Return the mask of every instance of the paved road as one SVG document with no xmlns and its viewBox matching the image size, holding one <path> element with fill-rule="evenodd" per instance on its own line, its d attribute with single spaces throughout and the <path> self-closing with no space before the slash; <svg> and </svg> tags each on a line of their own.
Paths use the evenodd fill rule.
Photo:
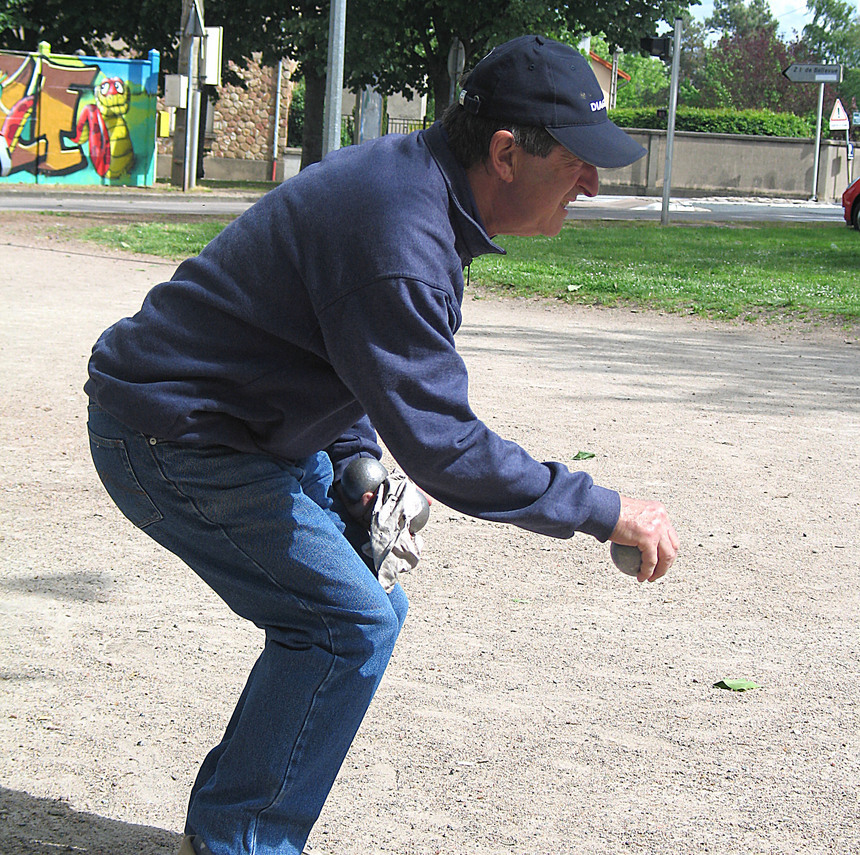
<svg viewBox="0 0 860 855">
<path fill-rule="evenodd" d="M 7 190 L 3 187 L 0 191 L 0 210 L 15 211 L 45 211 L 87 213 L 214 215 L 219 216 L 240 214 L 259 198 L 260 193 L 233 193 L 225 194 L 202 191 L 194 191 L 184 195 L 178 191 L 166 191 L 135 188 L 131 189 L 105 188 L 105 190 L 63 191 Z"/>
<path fill-rule="evenodd" d="M 0 190 L 0 210 L 17 211 L 53 211 L 91 213 L 119 213 L 205 215 L 221 216 L 240 214 L 259 197 L 259 193 L 239 191 L 222 192 L 200 189 L 184 194 L 175 190 L 139 188 L 107 188 L 100 190 L 11 189 L 3 186 Z M 724 198 L 672 199 L 670 205 L 670 220 L 674 222 L 697 221 L 750 221 L 843 222 L 842 208 L 837 204 L 799 200 L 759 198 L 753 199 Z M 594 198 L 580 200 L 569 207 L 568 219 L 661 220 L 662 200 L 649 197 L 600 195 Z"/>
<path fill-rule="evenodd" d="M 739 199 L 723 197 L 717 198 L 670 199 L 669 216 L 671 222 L 719 221 L 844 222 L 842 205 L 802 200 L 774 199 L 769 198 Z M 662 200 L 651 197 L 617 196 L 600 195 L 591 199 L 579 200 L 569 207 L 568 218 L 587 219 L 660 220 L 662 211 Z"/>
</svg>

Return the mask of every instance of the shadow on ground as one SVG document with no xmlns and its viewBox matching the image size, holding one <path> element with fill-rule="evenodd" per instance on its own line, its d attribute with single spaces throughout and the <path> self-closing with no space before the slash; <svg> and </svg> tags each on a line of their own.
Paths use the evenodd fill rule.
<svg viewBox="0 0 860 855">
<path fill-rule="evenodd" d="M 794 408 L 800 411 L 841 411 L 845 399 L 840 395 L 821 395 L 822 384 L 831 392 L 842 390 L 850 396 L 857 390 L 857 348 L 834 348 L 808 342 L 775 344 L 768 338 L 729 327 L 718 331 L 695 330 L 684 334 L 631 329 L 609 333 L 599 328 L 578 328 L 568 336 L 552 331 L 513 326 L 471 324 L 458 334 L 460 352 L 465 355 L 520 357 L 529 377 L 539 369 L 551 378 L 553 369 L 564 371 L 571 365 L 595 377 L 591 394 L 599 397 L 606 376 L 629 381 L 629 395 L 624 396 L 652 406 L 676 402 L 679 388 L 700 377 L 696 394 L 699 407 L 725 412 L 737 412 L 742 403 L 744 413 L 770 414 Z"/>
<path fill-rule="evenodd" d="M 0 787 L 0 851 L 5 855 L 133 855 L 176 855 L 181 839 L 179 835 L 162 829 L 117 821 L 93 814 L 76 811 L 62 800 L 36 797 L 26 793 Z"/>
</svg>

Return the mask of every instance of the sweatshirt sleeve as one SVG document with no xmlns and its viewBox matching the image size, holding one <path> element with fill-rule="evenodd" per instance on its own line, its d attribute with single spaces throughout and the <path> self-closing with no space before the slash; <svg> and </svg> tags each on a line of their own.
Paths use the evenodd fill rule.
<svg viewBox="0 0 860 855">
<path fill-rule="evenodd" d="M 325 450 L 332 461 L 335 482 L 340 481 L 345 468 L 354 459 L 360 457 L 372 457 L 378 460 L 382 458 L 382 450 L 377 441 L 376 433 L 369 420 L 366 416 L 361 419 Z"/>
<path fill-rule="evenodd" d="M 356 290 L 320 312 L 322 332 L 333 367 L 363 406 L 380 437 L 402 469 L 428 493 L 451 508 L 485 520 L 508 523 L 546 535 L 570 538 L 577 530 L 607 540 L 621 512 L 618 493 L 595 485 L 587 472 L 572 472 L 558 462 L 538 462 L 516 443 L 501 438 L 479 419 L 469 406 L 467 369 L 454 346 L 453 332 L 460 318 L 452 295 L 443 288 L 409 279 L 385 279 Z"/>
</svg>

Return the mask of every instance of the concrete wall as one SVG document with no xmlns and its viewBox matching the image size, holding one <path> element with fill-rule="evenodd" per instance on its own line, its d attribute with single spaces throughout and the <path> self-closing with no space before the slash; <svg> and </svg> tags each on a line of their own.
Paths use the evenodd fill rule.
<svg viewBox="0 0 860 855">
<path fill-rule="evenodd" d="M 800 139 L 676 132 L 674 141 L 671 191 L 673 196 L 702 196 L 711 195 L 810 198 L 812 194 L 815 148 L 813 139 Z M 662 196 L 666 153 L 666 131 L 631 131 L 631 135 L 646 148 L 648 155 L 629 167 L 601 172 L 601 189 L 606 192 Z M 824 139 L 821 144 L 818 195 L 820 201 L 837 201 L 851 180 L 853 161 L 847 161 L 846 144 Z"/>
<path fill-rule="evenodd" d="M 203 161 L 206 180 L 227 181 L 267 182 L 272 180 L 272 160 L 257 160 L 241 158 L 206 156 Z M 301 160 L 301 148 L 286 147 L 282 151 L 282 155 L 276 164 L 275 181 L 282 182 L 298 173 Z M 160 154 L 158 158 L 158 178 L 165 180 L 170 180 L 172 155 Z"/>
</svg>

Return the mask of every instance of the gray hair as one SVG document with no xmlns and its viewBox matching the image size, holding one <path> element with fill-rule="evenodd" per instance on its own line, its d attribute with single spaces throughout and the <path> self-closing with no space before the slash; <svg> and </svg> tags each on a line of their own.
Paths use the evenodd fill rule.
<svg viewBox="0 0 860 855">
<path fill-rule="evenodd" d="M 559 143 L 542 126 L 520 125 L 489 118 L 477 116 L 465 110 L 460 104 L 455 102 L 448 107 L 443 114 L 441 122 L 447 134 L 449 147 L 457 160 L 464 169 L 468 169 L 477 163 L 485 161 L 489 153 L 490 140 L 498 130 L 506 130 L 512 133 L 515 144 L 531 155 L 546 158 Z"/>
</svg>

